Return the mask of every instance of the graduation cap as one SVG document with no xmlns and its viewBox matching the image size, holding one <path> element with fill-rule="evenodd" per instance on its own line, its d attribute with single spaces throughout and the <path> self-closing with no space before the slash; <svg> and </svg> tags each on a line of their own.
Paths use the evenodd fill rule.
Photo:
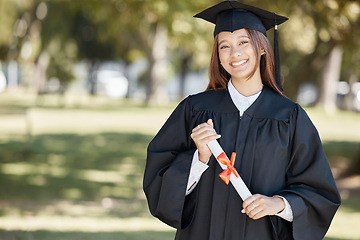
<svg viewBox="0 0 360 240">
<path fill-rule="evenodd" d="M 253 29 L 263 33 L 266 37 L 266 31 L 274 27 L 275 28 L 274 35 L 274 45 L 275 67 L 275 75 L 276 83 L 280 90 L 283 91 L 280 76 L 280 70 L 277 26 L 288 20 L 288 18 L 259 8 L 236 1 L 224 1 L 207 9 L 195 15 L 194 17 L 203 19 L 214 24 L 215 24 L 214 37 L 219 33 L 225 31 L 232 32 L 244 28 Z"/>
</svg>

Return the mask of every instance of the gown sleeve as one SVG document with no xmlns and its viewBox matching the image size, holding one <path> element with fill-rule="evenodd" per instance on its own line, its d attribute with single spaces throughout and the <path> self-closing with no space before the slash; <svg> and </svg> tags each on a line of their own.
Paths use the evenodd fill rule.
<svg viewBox="0 0 360 240">
<path fill-rule="evenodd" d="M 151 214 L 167 224 L 178 229 L 181 228 L 184 213 L 184 207 L 186 199 L 186 189 L 193 156 L 196 148 L 190 137 L 191 131 L 190 125 L 191 111 L 191 96 L 181 102 L 173 112 L 158 133 L 150 143 L 147 150 L 147 156 L 146 165 L 143 182 L 144 191 L 147 198 L 148 204 Z"/>
<path fill-rule="evenodd" d="M 293 129 L 293 133 L 291 146 L 292 146 L 291 154 L 286 176 L 287 187 L 278 194 L 287 199 L 292 207 L 293 215 L 293 236 L 295 240 L 304 239 L 323 239 L 335 213 L 340 204 L 340 197 L 330 168 L 317 131 L 305 112 L 298 104 L 291 119 Z"/>
</svg>

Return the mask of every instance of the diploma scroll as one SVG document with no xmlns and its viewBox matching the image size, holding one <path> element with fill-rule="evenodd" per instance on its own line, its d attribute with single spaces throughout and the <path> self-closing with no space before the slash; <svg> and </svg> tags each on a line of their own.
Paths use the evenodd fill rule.
<svg viewBox="0 0 360 240">
<path fill-rule="evenodd" d="M 231 173 L 230 178 L 230 180 L 232 184 L 238 193 L 240 197 L 244 200 L 253 195 L 251 193 L 243 181 L 241 177 L 242 176 L 237 177 L 233 174 L 235 173 Z M 222 169 L 226 170 L 227 169 L 227 165 L 222 164 L 218 159 L 218 156 L 225 152 L 223 150 L 216 139 L 208 143 L 208 146 L 222 168 Z"/>
</svg>

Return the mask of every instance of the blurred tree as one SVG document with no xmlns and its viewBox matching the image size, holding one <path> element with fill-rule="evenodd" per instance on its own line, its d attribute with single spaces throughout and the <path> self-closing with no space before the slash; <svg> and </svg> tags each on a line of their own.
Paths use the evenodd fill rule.
<svg viewBox="0 0 360 240">
<path fill-rule="evenodd" d="M 159 0 L 88 0 L 85 5 L 83 1 L 57 0 L 41 0 L 22 1 L 2 0 L 1 14 L 0 29 L 4 29 L 0 38 L 0 59 L 15 59 L 19 61 L 36 62 L 35 74 L 45 70 L 46 63 L 53 67 L 64 68 L 61 72 L 70 71 L 68 66 L 80 60 L 87 60 L 92 72 L 101 61 L 123 59 L 127 65 L 141 58 L 146 58 L 149 64 L 149 69 L 145 78 L 147 85 L 147 102 L 163 102 L 166 97 L 164 85 L 171 71 L 180 73 L 179 95 L 184 96 L 184 80 L 188 71 L 207 67 L 210 59 L 213 25 L 201 20 L 194 20 L 192 16 L 210 5 L 220 2 L 215 0 L 181 1 Z M 289 17 L 289 21 L 280 27 L 280 48 L 282 71 L 285 82 L 285 92 L 290 98 L 295 99 L 300 85 L 309 81 L 321 86 L 321 79 L 328 81 L 324 76 L 335 74 L 324 74 L 325 69 L 334 70 L 335 68 L 325 68 L 333 49 L 343 49 L 343 61 L 339 60 L 336 69 L 341 67 L 340 76 L 344 79 L 356 79 L 350 76 L 359 75 L 353 63 L 359 48 L 360 29 L 359 25 L 360 5 L 358 1 L 326 0 L 315 1 L 308 0 L 293 2 L 285 0 L 244 0 L 243 2 L 265 8 Z M 49 49 L 55 45 L 63 52 L 58 54 Z M 96 93 L 96 83 L 92 81 L 91 93 Z M 71 49 L 71 54 L 65 53 L 65 49 Z M 173 69 L 169 67 L 168 61 L 171 61 Z M 271 30 L 268 38 L 273 39 Z M 330 95 L 334 95 L 333 89 Z"/>
<path fill-rule="evenodd" d="M 60 83 L 58 91 L 62 96 L 64 94 L 67 88 L 69 83 L 75 79 L 73 72 L 73 66 L 77 59 L 77 49 L 75 41 L 67 41 L 63 49 L 58 49 L 63 46 L 54 39 L 48 49 L 49 56 L 49 64 L 46 71 L 46 76 L 49 78 L 54 78 L 58 79 L 59 83 Z"/>
<path fill-rule="evenodd" d="M 2 4 L 1 11 L 4 11 L 0 17 L 4 17 L 4 21 L 0 20 L 0 25 L 4 24 L 5 26 L 2 33 L 4 33 L 3 38 L 0 42 L 0 58 L 7 63 L 12 62 L 21 65 L 22 70 L 21 73 L 20 80 L 23 85 L 30 85 L 34 69 L 34 64 L 39 53 L 41 44 L 40 37 L 40 30 L 42 17 L 40 17 L 35 1 L 21 1 L 4 0 L 0 4 Z M 17 71 L 17 68 L 12 71 Z M 16 82 L 19 79 L 15 79 Z"/>
<path fill-rule="evenodd" d="M 317 84 L 320 90 L 320 96 L 322 106 L 328 106 L 334 104 L 336 92 L 334 88 L 330 89 L 322 86 L 328 86 L 328 81 L 332 79 L 323 76 L 333 76 L 332 71 L 340 72 L 340 68 L 343 67 L 342 71 L 349 71 L 348 68 L 354 68 L 353 64 L 342 64 L 342 54 L 337 54 L 337 63 L 334 67 L 326 68 L 326 64 L 334 54 L 330 54 L 337 49 L 341 49 L 345 55 L 357 54 L 354 50 L 359 48 L 358 39 L 360 35 L 360 3 L 356 1 L 328 0 L 323 0 L 314 2 L 309 0 L 299 1 L 295 4 L 286 1 L 278 0 L 276 4 L 285 10 L 290 19 L 285 27 L 281 29 L 281 43 L 283 44 L 282 65 L 286 64 L 283 73 L 286 78 L 291 77 L 285 81 L 286 94 L 291 98 L 295 99 L 300 85 L 309 81 Z M 334 86 L 339 79 L 338 76 L 335 80 Z"/>
<path fill-rule="evenodd" d="M 196 13 L 206 8 L 210 4 L 216 4 L 218 1 L 199 1 L 195 3 L 186 3 L 192 6 L 185 9 L 180 8 L 174 14 L 176 17 L 171 26 L 170 30 L 172 39 L 169 44 L 169 48 L 173 65 L 179 73 L 179 89 L 178 94 L 181 99 L 185 97 L 185 80 L 186 76 L 190 70 L 195 71 L 202 69 L 207 68 L 210 62 L 211 51 L 213 44 L 213 37 L 212 33 L 214 25 L 202 20 L 192 18 Z"/>
<path fill-rule="evenodd" d="M 98 15 L 102 15 L 107 16 L 108 20 L 113 19 L 115 17 L 104 12 L 105 7 L 102 1 L 89 1 L 87 5 L 79 8 L 79 11 L 76 16 L 72 31 L 72 34 L 76 41 L 79 49 L 79 53 L 78 57 L 83 60 L 88 60 L 90 67 L 90 73 L 94 73 L 102 62 L 109 60 L 116 60 L 120 58 L 116 50 L 117 41 L 113 39 L 104 39 L 102 36 L 102 29 L 107 28 L 106 22 L 98 21 Z M 90 93 L 93 95 L 97 93 L 97 77 L 93 74 L 89 75 Z"/>
<path fill-rule="evenodd" d="M 84 60 L 88 61 L 90 73 L 94 72 L 100 63 L 107 60 L 113 60 L 116 56 L 112 46 L 115 43 L 101 42 L 99 34 L 101 26 L 94 23 L 93 16 L 101 7 L 101 1 L 88 1 L 84 6 L 81 2 L 61 1 L 48 1 L 47 4 L 49 17 L 45 19 L 43 26 L 43 32 L 42 36 L 43 44 L 43 49 L 50 54 L 50 69 L 48 73 L 56 74 L 63 86 L 65 86 L 73 79 L 72 66 L 78 61 Z M 96 94 L 97 78 L 92 78 L 93 74 L 89 74 L 90 94 Z"/>
<path fill-rule="evenodd" d="M 300 85 L 309 81 L 316 83 L 321 91 L 320 95 L 327 95 L 332 96 L 337 93 L 333 90 L 328 94 L 323 94 L 327 88 L 322 88 L 321 79 L 328 80 L 332 78 L 322 78 L 322 76 L 334 76 L 334 74 L 325 74 L 324 71 L 333 71 L 335 67 L 325 68 L 332 51 L 338 45 L 346 52 L 349 48 L 348 43 L 350 39 L 357 39 L 359 30 L 358 26 L 359 18 L 359 3 L 355 1 L 325 0 L 315 2 L 308 0 L 295 3 L 284 0 L 276 0 L 262 1 L 250 0 L 244 2 L 260 6 L 290 17 L 286 27 L 280 27 L 281 54 L 284 78 L 292 77 L 285 82 L 286 94 L 295 100 Z M 172 2 L 161 0 L 157 0 L 147 7 L 147 0 L 135 7 L 137 15 L 144 16 L 138 19 L 128 18 L 134 24 L 141 27 L 135 34 L 135 38 L 142 39 L 140 46 L 150 62 L 150 75 L 148 100 L 161 95 L 155 91 L 164 83 L 164 73 L 159 73 L 157 69 L 162 69 L 166 67 L 156 68 L 158 61 L 165 65 L 164 54 L 161 50 L 166 49 L 166 42 L 171 51 L 177 53 L 173 60 L 178 63 L 177 68 L 182 70 L 181 76 L 185 76 L 191 57 L 211 50 L 212 38 L 204 38 L 204 31 L 209 30 L 212 26 L 197 26 L 198 21 L 194 21 L 191 16 L 198 11 L 212 4 L 208 2 L 186 3 Z M 168 38 L 161 37 L 163 44 L 154 44 L 160 39 L 155 37 L 165 33 L 164 27 L 156 27 L 160 24 L 167 26 Z M 342 62 L 339 58 L 336 66 L 338 73 Z M 135 1 L 127 1 L 129 8 L 134 7 Z M 322 99 L 326 102 L 334 102 L 334 97 Z M 161 46 L 160 50 L 155 50 L 157 46 Z M 184 89 L 182 84 L 180 88 Z M 209 59 L 209 52 L 207 58 Z"/>
<path fill-rule="evenodd" d="M 168 76 L 168 49 L 172 49 L 172 52 L 178 53 L 180 48 L 183 54 L 178 54 L 174 59 L 178 59 L 182 62 L 189 61 L 192 52 L 204 49 L 204 39 L 196 45 L 190 40 L 200 32 L 202 28 L 198 27 L 199 31 L 193 31 L 192 20 L 192 15 L 197 4 L 184 2 L 172 2 L 164 0 L 148 1 L 127 0 L 123 1 L 109 0 L 103 1 L 93 0 L 87 1 L 86 5 L 75 3 L 69 5 L 69 1 L 47 1 L 49 19 L 44 20 L 42 37 L 44 50 L 54 38 L 60 38 L 57 42 L 63 45 L 70 39 L 75 39 L 78 47 L 78 60 L 87 59 L 94 70 L 99 62 L 106 60 L 123 59 L 128 64 L 143 56 L 149 61 L 149 69 L 147 77 L 145 77 L 148 91 L 146 101 L 149 103 L 166 101 L 167 97 L 163 84 Z M 182 64 L 184 77 L 188 69 L 188 64 Z M 94 80 L 92 86 L 92 93 L 96 92 Z M 204 5 L 205 1 L 197 1 Z"/>
<path fill-rule="evenodd" d="M 117 1 L 112 1 L 111 9 L 107 13 L 115 18 L 107 19 L 107 29 L 104 30 L 103 38 L 114 39 L 114 34 L 118 38 L 117 43 L 121 49 L 117 51 L 129 62 L 136 60 L 136 58 L 143 56 L 148 60 L 149 66 L 147 73 L 147 93 L 146 102 L 151 103 L 155 102 L 162 103 L 167 100 L 167 96 L 163 86 L 168 75 L 168 71 L 169 49 L 175 56 L 170 60 L 179 59 L 179 62 L 189 61 L 194 51 L 208 50 L 208 43 L 202 46 L 198 43 L 194 43 L 195 35 L 202 31 L 197 31 L 200 27 L 194 28 L 192 16 L 200 7 L 210 3 L 203 0 L 199 1 L 185 1 L 147 0 L 143 1 L 129 0 L 125 0 L 120 3 Z M 184 73 L 188 70 L 187 64 L 182 64 Z M 119 11 L 117 16 L 110 11 L 114 12 Z M 116 31 L 109 32 L 117 27 Z"/>
<path fill-rule="evenodd" d="M 9 47 L 12 43 L 14 37 L 13 36 L 13 27 L 18 17 L 17 9 L 17 5 L 15 1 L 9 0 L 2 0 L 4 1 L 0 1 L 0 33 L 1 31 L 0 38 L 0 61 L 6 61 L 8 56 L 9 48 Z"/>
</svg>

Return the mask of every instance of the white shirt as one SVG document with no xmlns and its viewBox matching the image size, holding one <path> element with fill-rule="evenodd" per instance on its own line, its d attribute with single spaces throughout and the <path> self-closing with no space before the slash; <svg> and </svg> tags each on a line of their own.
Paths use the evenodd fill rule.
<svg viewBox="0 0 360 240">
<path fill-rule="evenodd" d="M 252 105 L 261 93 L 261 91 L 251 96 L 246 97 L 239 93 L 236 89 L 232 84 L 230 79 L 228 83 L 228 87 L 229 93 L 234 104 L 239 111 L 239 117 L 242 117 L 243 113 Z M 187 186 L 186 195 L 190 194 L 200 180 L 201 176 L 205 170 L 209 167 L 206 163 L 202 163 L 198 158 L 198 150 L 196 150 L 193 157 L 190 173 Z M 284 197 L 280 196 L 284 200 L 285 204 L 285 209 L 281 212 L 276 215 L 288 221 L 293 222 L 293 215 L 291 207 L 288 201 Z"/>
</svg>

